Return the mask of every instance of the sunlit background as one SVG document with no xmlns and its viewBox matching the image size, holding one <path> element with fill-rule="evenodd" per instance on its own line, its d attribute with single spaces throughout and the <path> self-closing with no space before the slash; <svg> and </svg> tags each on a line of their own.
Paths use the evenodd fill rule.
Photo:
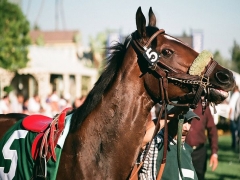
<svg viewBox="0 0 240 180">
<path fill-rule="evenodd" d="M 26 0 L 0 0 L 0 49 L 0 98 L 8 95 L 11 103 L 18 102 L 17 95 L 20 94 L 24 96 L 24 103 L 36 97 L 40 99 L 39 109 L 35 112 L 28 111 L 23 113 L 40 113 L 51 116 L 68 105 L 77 107 L 82 100 L 81 97 L 85 97 L 91 89 L 101 73 L 104 66 L 104 60 L 107 55 L 105 48 L 116 41 L 123 41 L 125 37 L 129 35 L 136 30 L 135 15 L 139 5 L 148 20 L 148 9 L 152 7 L 157 19 L 157 27 L 165 29 L 166 33 L 178 38 L 199 52 L 205 49 L 211 51 L 216 61 L 223 66 L 232 70 L 237 84 L 240 88 L 240 0 L 203 0 L 199 1 L 187 0 L 149 0 L 143 1 L 129 0 Z M 208 167 L 207 178 L 212 179 L 240 179 L 239 172 L 239 162 L 237 154 L 229 149 L 230 136 L 220 136 L 219 153 L 219 169 L 215 172 L 211 172 Z M 217 106 L 217 112 L 214 116 L 214 120 L 219 130 L 219 135 L 228 134 L 229 122 L 228 115 L 229 109 L 228 100 Z M 58 97 L 61 104 L 56 104 L 54 112 L 48 104 L 50 96 Z M 3 2 L 10 2 L 14 5 L 2 6 Z M 227 152 L 228 159 L 222 159 Z M 79 99 L 78 105 L 74 104 Z M 0 113 L 8 113 L 15 111 L 4 112 Z"/>
<path fill-rule="evenodd" d="M 148 0 L 143 2 L 122 0 L 102 1 L 93 0 L 89 1 L 73 0 L 40 0 L 36 1 L 30 0 L 7 0 L 18 6 L 29 23 L 29 33 L 30 43 L 27 49 L 26 57 L 21 64 L 2 63 L 1 67 L 10 71 L 3 73 L 0 80 L 1 92 L 1 96 L 7 91 L 13 90 L 16 95 L 19 92 L 23 93 L 25 97 L 30 97 L 37 93 L 44 99 L 56 89 L 58 95 L 70 99 L 71 103 L 76 98 L 87 94 L 92 87 L 101 72 L 104 65 L 104 59 L 107 55 L 105 47 L 110 45 L 116 41 L 122 41 L 136 29 L 135 15 L 138 7 L 141 6 L 143 12 L 148 20 L 148 9 L 152 7 L 157 19 L 157 26 L 165 30 L 167 33 L 180 39 L 199 52 L 205 49 L 210 51 L 214 54 L 214 59 L 224 66 L 232 70 L 235 76 L 237 84 L 240 84 L 240 49 L 239 45 L 240 41 L 240 23 L 237 22 L 240 18 L 240 2 L 237 0 L 225 1 L 208 0 L 196 1 L 187 0 L 175 1 Z M 19 48 L 12 48 L 11 54 L 14 50 Z M 21 58 L 18 58 L 19 63 Z"/>
</svg>

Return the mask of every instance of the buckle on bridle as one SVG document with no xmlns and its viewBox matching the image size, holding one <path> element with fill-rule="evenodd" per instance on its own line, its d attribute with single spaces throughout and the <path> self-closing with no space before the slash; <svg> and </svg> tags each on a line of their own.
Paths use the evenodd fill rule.
<svg viewBox="0 0 240 180">
<path fill-rule="evenodd" d="M 209 86 L 210 83 L 209 78 L 210 77 L 206 77 L 203 75 L 202 74 L 200 82 L 200 86 L 202 86 L 204 87 L 205 90 L 207 86 Z"/>
<path fill-rule="evenodd" d="M 157 63 L 155 63 L 153 64 L 148 66 L 148 68 L 154 71 L 155 71 L 157 67 Z"/>
</svg>

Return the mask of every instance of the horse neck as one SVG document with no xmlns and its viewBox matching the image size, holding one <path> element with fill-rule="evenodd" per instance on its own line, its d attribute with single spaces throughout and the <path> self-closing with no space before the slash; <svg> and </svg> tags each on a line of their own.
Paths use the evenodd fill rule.
<svg viewBox="0 0 240 180">
<path fill-rule="evenodd" d="M 143 83 L 143 79 L 138 76 L 141 74 L 137 63 L 137 58 L 136 54 L 132 52 L 134 50 L 130 48 L 127 52 L 122 66 L 112 86 L 102 97 L 101 101 L 93 112 L 89 115 L 85 121 L 87 126 L 81 128 L 84 129 L 89 128 L 89 131 L 91 128 L 93 135 L 95 131 L 101 132 L 101 137 L 98 138 L 103 140 L 104 134 L 106 139 L 109 139 L 109 133 L 111 134 L 120 141 L 125 141 L 133 143 L 132 141 L 136 137 L 136 133 L 141 132 L 145 130 L 144 124 L 146 123 L 147 117 L 151 107 L 153 104 L 146 92 Z M 136 142 L 138 145 L 142 143 Z M 87 136 L 90 138 L 92 136 Z M 113 142 L 109 143 L 112 144 Z"/>
<path fill-rule="evenodd" d="M 140 71 L 137 62 L 136 55 L 132 55 L 133 48 L 127 51 L 122 67 L 117 75 L 116 79 L 108 91 L 103 94 L 101 102 L 97 106 L 94 111 L 93 110 L 84 121 L 82 125 L 76 133 L 75 133 L 78 138 L 80 144 L 78 151 L 80 151 L 83 158 L 87 155 L 88 160 L 82 162 L 90 161 L 89 157 L 95 166 L 100 167 L 96 163 L 96 161 L 101 161 L 104 165 L 102 171 L 104 172 L 116 165 L 121 161 L 123 165 L 120 168 L 118 165 L 118 171 L 122 173 L 122 176 L 127 176 L 137 157 L 145 131 L 145 127 L 148 115 L 153 103 L 145 91 L 142 78 L 139 77 Z M 96 154 L 99 159 L 96 159 Z"/>
</svg>

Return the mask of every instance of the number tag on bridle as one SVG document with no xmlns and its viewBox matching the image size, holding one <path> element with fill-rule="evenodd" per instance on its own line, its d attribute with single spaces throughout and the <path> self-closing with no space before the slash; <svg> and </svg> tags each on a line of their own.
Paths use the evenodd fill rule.
<svg viewBox="0 0 240 180">
<path fill-rule="evenodd" d="M 144 47 L 145 50 L 143 54 L 143 55 L 147 61 L 148 61 L 150 65 L 152 65 L 156 64 L 160 57 L 160 53 L 159 55 L 155 50 L 152 50 L 151 46 L 150 48 L 146 48 L 146 50 Z"/>
</svg>

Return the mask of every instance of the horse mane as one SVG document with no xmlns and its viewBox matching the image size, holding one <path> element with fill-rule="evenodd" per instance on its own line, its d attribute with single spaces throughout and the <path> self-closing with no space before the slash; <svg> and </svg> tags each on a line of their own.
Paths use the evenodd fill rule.
<svg viewBox="0 0 240 180">
<path fill-rule="evenodd" d="M 108 89 L 114 81 L 119 70 L 122 64 L 124 56 L 125 55 L 127 46 L 130 41 L 130 37 L 127 37 L 124 43 L 124 44 L 117 42 L 112 46 L 107 48 L 110 52 L 109 57 L 105 59 L 106 63 L 106 66 L 104 70 L 92 89 L 87 96 L 87 97 L 83 104 L 78 108 L 74 110 L 73 111 L 73 115 L 71 119 L 70 132 L 73 132 L 77 130 L 80 126 L 84 120 L 93 110 L 99 103 L 101 100 L 103 95 Z"/>
</svg>

